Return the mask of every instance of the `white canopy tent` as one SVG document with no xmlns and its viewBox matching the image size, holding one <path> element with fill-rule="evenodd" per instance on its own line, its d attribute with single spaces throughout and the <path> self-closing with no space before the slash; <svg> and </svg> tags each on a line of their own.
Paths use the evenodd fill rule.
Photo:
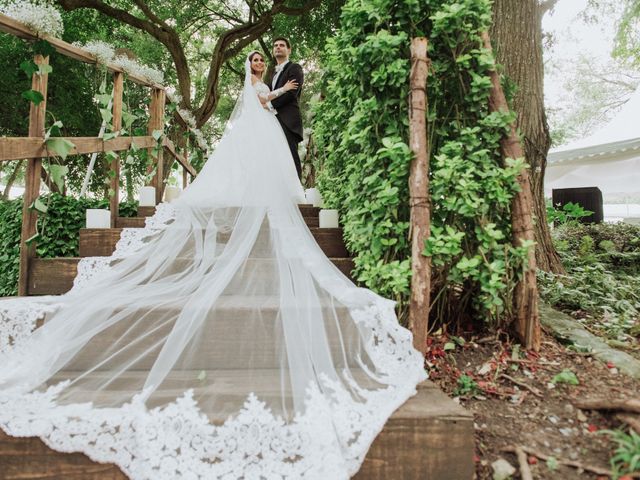
<svg viewBox="0 0 640 480">
<path fill-rule="evenodd" d="M 596 186 L 602 191 L 604 199 L 623 196 L 640 197 L 640 87 L 622 108 L 615 118 L 604 127 L 592 135 L 585 138 L 551 150 L 547 158 L 548 162 L 545 177 L 545 194 L 551 196 L 552 189 L 561 188 L 591 187 Z"/>
</svg>

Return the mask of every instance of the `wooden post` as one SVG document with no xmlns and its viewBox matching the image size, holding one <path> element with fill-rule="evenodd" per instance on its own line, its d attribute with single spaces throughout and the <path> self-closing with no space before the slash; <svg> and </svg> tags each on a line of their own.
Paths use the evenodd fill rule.
<svg viewBox="0 0 640 480">
<path fill-rule="evenodd" d="M 165 94 L 163 89 L 153 88 L 151 95 L 151 101 L 149 109 L 150 115 L 148 126 L 148 134 L 151 136 L 154 130 L 163 130 L 164 122 Z M 164 184 L 163 179 L 164 175 L 163 152 L 161 147 L 158 153 L 157 157 L 153 157 L 153 162 L 150 166 L 149 172 L 156 164 L 156 174 L 149 184 L 155 187 L 156 191 L 156 204 L 161 204 Z M 151 148 L 148 153 L 151 155 Z"/>
<path fill-rule="evenodd" d="M 536 279 L 536 265 L 535 250 L 533 245 L 529 250 L 523 273 L 523 277 L 517 284 L 514 292 L 515 322 L 515 330 L 525 348 L 538 351 L 540 347 L 540 326 L 538 308 L 538 295 Z M 527 168 L 522 168 L 517 180 L 521 189 L 513 199 L 511 207 L 512 231 L 512 241 L 515 246 L 519 246 L 524 241 L 535 242 L 535 232 L 532 212 L 533 202 L 529 172 Z M 511 123 L 509 134 L 501 140 L 502 159 L 511 158 L 515 159 L 524 158 L 524 152 L 516 132 L 515 123 Z M 490 111 L 508 111 L 508 106 L 497 71 L 494 67 L 490 73 L 490 77 L 492 85 L 489 102 Z M 482 32 L 482 39 L 484 48 L 492 52 L 492 48 L 488 32 Z"/>
<path fill-rule="evenodd" d="M 114 85 L 113 89 L 112 126 L 113 132 L 118 132 L 122 127 L 122 107 L 124 80 L 124 75 L 120 72 L 115 72 L 113 77 Z M 111 170 L 113 173 L 111 179 L 111 189 L 113 193 L 110 198 L 110 206 L 111 228 L 115 228 L 119 211 L 119 186 L 120 164 L 120 156 L 118 155 L 111 161 Z"/>
<path fill-rule="evenodd" d="M 424 244 L 430 233 L 429 169 L 429 157 L 427 139 L 427 125 L 426 121 L 427 107 L 426 84 L 428 74 L 427 39 L 422 37 L 412 39 L 411 46 L 410 101 L 410 146 L 413 153 L 409 177 L 412 252 L 412 268 L 411 295 L 409 309 L 409 325 L 413 335 L 414 347 L 422 353 L 426 352 L 429 314 L 430 306 L 431 270 L 430 259 L 422 254 Z"/>
<path fill-rule="evenodd" d="M 37 217 L 37 212 L 28 208 L 39 195 L 42 167 L 42 158 L 29 158 L 27 162 L 25 181 L 25 189 L 23 197 L 23 206 L 20 251 L 20 262 L 18 288 L 18 295 L 23 296 L 28 294 L 29 272 L 31 260 L 36 255 L 35 242 L 27 246 L 26 241 L 36 233 Z M 44 142 L 48 77 L 46 73 L 41 74 L 33 73 L 32 78 L 32 89 L 41 93 L 44 99 L 37 107 L 32 101 L 30 105 L 29 137 L 42 137 Z M 38 65 L 48 65 L 50 58 L 37 54 L 33 61 Z"/>
<path fill-rule="evenodd" d="M 185 141 L 183 151 L 183 155 L 187 162 L 189 162 L 189 140 L 188 137 Z M 187 169 L 183 167 L 183 189 L 186 189 L 188 185 L 188 173 Z"/>
</svg>

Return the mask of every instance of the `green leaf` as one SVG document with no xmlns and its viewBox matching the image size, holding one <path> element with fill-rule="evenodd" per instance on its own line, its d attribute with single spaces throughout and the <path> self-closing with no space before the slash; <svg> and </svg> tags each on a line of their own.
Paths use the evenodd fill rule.
<svg viewBox="0 0 640 480">
<path fill-rule="evenodd" d="M 58 137 L 52 137 L 45 141 L 47 148 L 55 154 L 59 156 L 64 160 L 65 160 L 67 156 L 75 146 L 72 142 L 64 138 Z"/>
<path fill-rule="evenodd" d="M 154 130 L 152 133 L 152 137 L 157 141 L 163 136 L 163 130 Z"/>
<path fill-rule="evenodd" d="M 53 181 L 61 192 L 64 188 L 64 179 L 69 171 L 68 166 L 63 165 L 51 164 L 48 168 L 52 181 Z"/>
<path fill-rule="evenodd" d="M 41 199 L 42 198 L 38 197 L 32 203 L 29 208 L 29 209 L 38 211 L 39 212 L 45 214 L 47 213 L 47 207 Z"/>
<path fill-rule="evenodd" d="M 100 109 L 101 116 L 104 122 L 106 122 L 108 124 L 110 123 L 113 117 L 112 113 L 109 109 L 103 108 Z"/>
<path fill-rule="evenodd" d="M 456 346 L 455 343 L 451 342 L 446 342 L 443 348 L 445 350 L 443 351 L 455 350 Z"/>
<path fill-rule="evenodd" d="M 102 106 L 106 108 L 109 104 L 112 98 L 111 94 L 96 94 L 95 97 L 99 102 Z"/>
<path fill-rule="evenodd" d="M 33 46 L 33 50 L 35 54 L 39 54 L 43 56 L 43 57 L 47 57 L 51 55 L 56 51 L 54 47 L 47 41 L 41 39 L 34 42 Z"/>
<path fill-rule="evenodd" d="M 132 123 L 138 118 L 137 116 L 126 111 L 123 111 L 122 116 L 123 123 L 124 125 L 127 129 L 131 128 Z"/>
<path fill-rule="evenodd" d="M 44 101 L 44 97 L 41 92 L 34 90 L 29 90 L 22 93 L 22 97 L 27 100 L 32 102 L 36 106 L 40 104 L 40 103 Z"/>
<path fill-rule="evenodd" d="M 20 67 L 25 73 L 29 79 L 31 79 L 33 74 L 38 71 L 38 65 L 34 62 L 31 60 L 26 60 L 20 63 Z"/>
<path fill-rule="evenodd" d="M 556 375 L 552 378 L 551 382 L 555 384 L 560 383 L 565 383 L 573 385 L 579 385 L 580 383 L 577 377 L 574 372 L 568 369 L 564 369 L 563 371 Z"/>
<path fill-rule="evenodd" d="M 120 134 L 117 132 L 108 132 L 103 135 L 103 140 L 105 141 L 110 140 L 117 137 Z"/>
<path fill-rule="evenodd" d="M 558 460 L 553 456 L 547 457 L 546 464 L 549 470 L 553 471 L 557 470 L 557 469 L 559 465 Z"/>
<path fill-rule="evenodd" d="M 52 73 L 53 69 L 50 65 L 46 64 L 38 64 L 38 72 L 36 72 L 40 75 Z"/>
</svg>

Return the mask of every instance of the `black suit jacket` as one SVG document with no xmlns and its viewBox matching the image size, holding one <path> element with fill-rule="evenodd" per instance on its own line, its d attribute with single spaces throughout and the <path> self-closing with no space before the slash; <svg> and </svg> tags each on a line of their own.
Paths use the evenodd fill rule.
<svg viewBox="0 0 640 480">
<path fill-rule="evenodd" d="M 303 129 L 299 103 L 301 93 L 304 80 L 304 76 L 302 68 L 299 64 L 295 63 L 289 62 L 284 68 L 277 80 L 275 87 L 272 87 L 272 76 L 268 84 L 270 88 L 275 89 L 282 87 L 288 80 L 296 80 L 299 87 L 295 90 L 291 90 L 272 100 L 271 103 L 276 110 L 278 119 L 297 137 L 300 142 L 303 140 Z"/>
</svg>

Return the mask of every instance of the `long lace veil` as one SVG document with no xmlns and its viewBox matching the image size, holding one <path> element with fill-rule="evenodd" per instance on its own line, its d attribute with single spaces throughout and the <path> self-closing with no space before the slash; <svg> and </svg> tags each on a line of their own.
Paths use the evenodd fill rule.
<svg viewBox="0 0 640 480">
<path fill-rule="evenodd" d="M 346 479 L 357 471 L 370 445 L 390 414 L 415 392 L 415 385 L 425 378 L 421 355 L 412 348 L 411 335 L 395 320 L 394 303 L 356 285 L 334 264 L 347 254 L 315 241 L 320 232 L 310 230 L 295 200 L 301 189 L 285 137 L 274 115 L 262 108 L 251 82 L 250 64 L 246 59 L 244 88 L 222 138 L 199 175 L 176 202 L 160 204 L 144 228 L 124 229 L 112 256 L 83 258 L 73 290 L 59 297 L 0 301 L 0 427 L 10 435 L 40 437 L 55 450 L 84 452 L 96 461 L 116 463 L 131 479 Z"/>
</svg>

